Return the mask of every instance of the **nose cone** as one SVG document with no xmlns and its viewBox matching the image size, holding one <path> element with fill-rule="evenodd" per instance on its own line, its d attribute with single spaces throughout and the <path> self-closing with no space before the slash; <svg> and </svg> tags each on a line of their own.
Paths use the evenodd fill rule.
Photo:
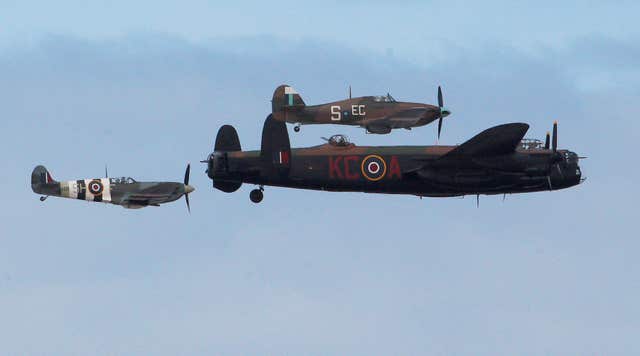
<svg viewBox="0 0 640 356">
<path fill-rule="evenodd" d="M 439 110 L 441 110 L 441 115 L 443 118 L 449 116 L 451 113 L 452 112 L 448 109 L 444 107 L 443 107 Z"/>
<path fill-rule="evenodd" d="M 194 191 L 196 189 L 192 186 L 187 184 L 186 186 L 185 184 L 184 190 L 185 188 L 185 193 L 188 194 Z"/>
</svg>

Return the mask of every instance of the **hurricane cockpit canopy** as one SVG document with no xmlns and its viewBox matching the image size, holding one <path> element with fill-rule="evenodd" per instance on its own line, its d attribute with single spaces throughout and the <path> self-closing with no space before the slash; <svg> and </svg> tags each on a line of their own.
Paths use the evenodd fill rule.
<svg viewBox="0 0 640 356">
<path fill-rule="evenodd" d="M 387 95 L 383 96 L 374 96 L 373 99 L 376 102 L 385 102 L 389 103 L 392 102 L 396 102 L 396 101 L 388 92 Z"/>
<path fill-rule="evenodd" d="M 137 182 L 132 178 L 130 177 L 117 177 L 115 178 L 110 178 L 110 182 L 116 184 L 132 184 Z"/>
<path fill-rule="evenodd" d="M 340 146 L 342 147 L 351 145 L 350 141 L 349 140 L 346 136 L 341 134 L 337 134 L 330 137 L 327 141 L 330 145 L 335 146 Z"/>
</svg>

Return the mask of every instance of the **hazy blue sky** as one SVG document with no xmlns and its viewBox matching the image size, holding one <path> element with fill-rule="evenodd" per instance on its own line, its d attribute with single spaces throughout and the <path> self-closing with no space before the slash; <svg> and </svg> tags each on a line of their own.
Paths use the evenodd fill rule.
<svg viewBox="0 0 640 356">
<path fill-rule="evenodd" d="M 640 354 L 640 276 L 638 231 L 637 142 L 639 138 L 640 50 L 637 2 L 488 2 L 472 6 L 464 2 L 340 2 L 304 3 L 101 1 L 0 1 L 0 177 L 4 190 L 0 213 L 0 354 L 304 354 L 631 355 Z M 255 205 L 248 200 L 249 185 L 230 195 L 212 189 L 198 161 L 210 153 L 218 127 L 229 122 L 238 128 L 243 149 L 257 149 L 273 89 L 280 83 L 292 84 L 309 104 L 344 98 L 351 84 L 355 96 L 390 92 L 398 99 L 434 102 L 438 84 L 443 86 L 446 105 L 454 112 L 444 123 L 442 143 L 460 143 L 487 126 L 519 120 L 530 124 L 529 137 L 541 138 L 558 119 L 560 144 L 590 158 L 581 162 L 587 183 L 569 190 L 503 197 L 482 197 L 479 210 L 474 199 L 419 199 L 414 197 L 299 191 L 267 187 L 263 204 Z M 107 163 L 111 175 L 129 175 L 141 180 L 182 180 L 187 161 L 192 163 L 192 215 L 187 214 L 184 202 L 138 210 L 52 198 L 42 204 L 29 186 L 31 168 L 44 163 L 58 180 L 101 175 Z M 343 132 L 358 144 L 434 144 L 435 125 L 378 137 L 352 127 L 307 127 L 291 137 L 293 146 L 319 144 L 320 137 Z"/>
</svg>

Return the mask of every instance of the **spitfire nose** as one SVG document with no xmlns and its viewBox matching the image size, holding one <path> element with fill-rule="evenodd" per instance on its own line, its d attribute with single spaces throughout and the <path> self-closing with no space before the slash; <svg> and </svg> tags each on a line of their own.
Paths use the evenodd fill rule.
<svg viewBox="0 0 640 356">
<path fill-rule="evenodd" d="M 188 194 L 194 191 L 196 189 L 192 186 L 187 184 L 185 186 L 185 193 Z"/>
<path fill-rule="evenodd" d="M 451 113 L 452 112 L 448 109 L 444 107 L 441 108 L 441 113 L 442 117 L 446 117 L 450 115 Z"/>
</svg>

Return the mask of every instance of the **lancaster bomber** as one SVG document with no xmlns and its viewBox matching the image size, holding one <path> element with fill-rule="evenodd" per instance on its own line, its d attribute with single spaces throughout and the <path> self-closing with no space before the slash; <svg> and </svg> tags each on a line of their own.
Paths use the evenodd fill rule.
<svg viewBox="0 0 640 356">
<path fill-rule="evenodd" d="M 407 194 L 423 197 L 449 197 L 471 195 L 507 194 L 555 190 L 571 187 L 582 182 L 578 155 L 571 151 L 557 149 L 557 122 L 553 127 L 553 136 L 547 135 L 545 143 L 535 140 L 523 140 L 530 125 L 523 123 L 510 123 L 489 128 L 458 146 L 358 146 L 340 135 L 333 136 L 326 144 L 304 148 L 291 148 L 286 124 L 269 115 L 263 126 L 261 150 L 242 151 L 236 130 L 230 125 L 222 126 L 218 131 L 214 150 L 203 163 L 207 163 L 206 175 L 213 180 L 214 187 L 225 192 L 237 191 L 244 182 L 260 186 L 250 192 L 250 200 L 256 203 L 262 202 L 264 186 L 275 186 L 316 190 L 400 194 Z"/>
<path fill-rule="evenodd" d="M 187 166 L 183 183 L 167 182 L 139 182 L 130 177 L 112 178 L 107 177 L 75 180 L 58 182 L 54 180 L 48 170 L 44 166 L 40 165 L 34 168 L 31 177 L 31 185 L 34 192 L 41 195 L 40 201 L 44 201 L 49 196 L 54 196 L 96 202 L 109 203 L 122 206 L 128 209 L 136 209 L 151 206 L 156 206 L 177 200 L 184 195 L 189 212 L 190 208 L 188 194 L 195 190 L 189 183 L 190 165 Z"/>
<path fill-rule="evenodd" d="M 353 98 L 349 95 L 349 99 L 319 105 L 307 106 L 301 97 L 294 88 L 288 85 L 280 85 L 274 92 L 272 100 L 272 114 L 274 119 L 281 121 L 295 124 L 294 131 L 299 133 L 301 125 L 320 124 L 336 124 L 358 126 L 365 128 L 369 133 L 380 134 L 388 134 L 391 130 L 401 128 L 408 129 L 426 125 L 438 119 L 438 139 L 441 131 L 443 118 L 447 117 L 452 112 L 443 106 L 442 90 L 438 86 L 438 106 L 420 103 L 402 102 L 397 101 L 389 94 L 381 96 L 368 96 Z"/>
</svg>

